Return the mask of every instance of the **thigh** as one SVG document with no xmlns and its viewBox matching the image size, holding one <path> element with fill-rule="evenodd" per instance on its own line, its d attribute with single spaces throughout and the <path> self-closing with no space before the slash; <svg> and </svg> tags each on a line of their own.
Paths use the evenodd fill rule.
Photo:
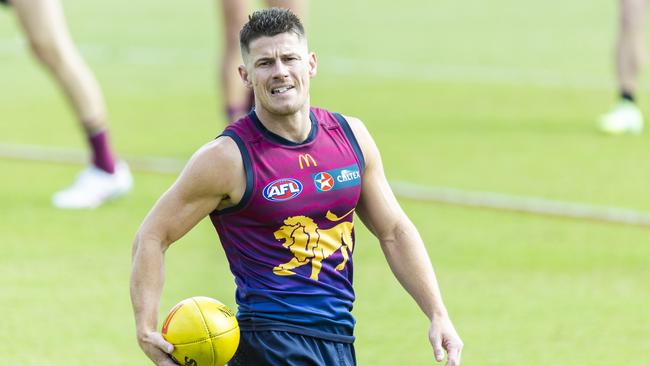
<svg viewBox="0 0 650 366">
<path fill-rule="evenodd" d="M 18 19 L 26 34 L 30 41 L 35 42 L 47 40 L 48 43 L 68 41 L 69 37 L 62 7 L 59 0 L 11 0 L 11 3 L 15 10 Z"/>
<path fill-rule="evenodd" d="M 353 344 L 334 342 L 287 332 L 277 331 L 262 331 L 254 332 L 242 331 L 240 345 L 234 357 L 227 365 L 232 366 L 356 366 Z"/>
<path fill-rule="evenodd" d="M 248 19 L 249 9 L 249 1 L 241 0 L 221 0 L 222 20 L 224 28 L 224 35 L 227 42 L 237 46 L 239 45 L 239 32 Z"/>
<path fill-rule="evenodd" d="M 646 6 L 646 0 L 619 0 L 620 15 L 620 21 L 622 29 L 635 29 L 641 32 L 644 30 L 644 24 L 646 13 L 645 14 Z"/>
</svg>

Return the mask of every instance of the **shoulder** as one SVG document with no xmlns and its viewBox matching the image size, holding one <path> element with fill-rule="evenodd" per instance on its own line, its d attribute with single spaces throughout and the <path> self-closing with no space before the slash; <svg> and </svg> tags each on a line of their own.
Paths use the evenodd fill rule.
<svg viewBox="0 0 650 366">
<path fill-rule="evenodd" d="M 241 158 L 237 144 L 232 138 L 225 136 L 221 136 L 207 143 L 198 149 L 191 158 L 188 164 L 189 167 L 193 167 L 205 169 L 214 168 L 225 168 L 229 166 L 234 165 L 241 161 Z"/>
<path fill-rule="evenodd" d="M 241 155 L 238 147 L 236 143 L 232 138 L 225 136 L 221 136 L 216 139 L 207 143 L 198 149 L 189 160 L 182 172 L 180 179 L 190 184 L 193 190 L 202 190 L 209 191 L 215 194 L 224 195 L 228 194 L 233 190 L 241 183 L 238 179 L 243 171 L 243 165 Z"/>
<path fill-rule="evenodd" d="M 357 138 L 361 135 L 369 135 L 369 133 L 364 123 L 359 118 L 345 115 L 342 115 L 348 123 Z"/>
<path fill-rule="evenodd" d="M 369 161 L 372 162 L 373 158 L 378 153 L 376 145 L 369 131 L 363 121 L 358 118 L 350 116 L 344 115 L 344 117 L 351 129 L 358 144 L 361 149 L 367 164 Z"/>
</svg>

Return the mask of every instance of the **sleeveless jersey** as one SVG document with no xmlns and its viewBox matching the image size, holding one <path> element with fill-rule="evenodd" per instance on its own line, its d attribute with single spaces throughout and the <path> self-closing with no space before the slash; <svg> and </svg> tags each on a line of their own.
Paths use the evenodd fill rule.
<svg viewBox="0 0 650 366">
<path fill-rule="evenodd" d="M 248 115 L 227 127 L 222 136 L 228 136 L 236 142 L 242 155 L 246 176 L 246 189 L 242 199 L 236 206 L 212 212 L 211 219 L 218 233 L 237 285 L 236 298 L 241 330 L 283 330 L 341 342 L 352 342 L 355 321 L 351 313 L 354 299 L 352 254 L 354 249 L 353 213 L 359 200 L 364 162 L 360 148 L 346 120 L 340 115 L 317 108 L 310 108 L 311 131 L 307 139 L 300 143 L 294 143 L 267 130 L 259 120 L 254 110 Z"/>
</svg>

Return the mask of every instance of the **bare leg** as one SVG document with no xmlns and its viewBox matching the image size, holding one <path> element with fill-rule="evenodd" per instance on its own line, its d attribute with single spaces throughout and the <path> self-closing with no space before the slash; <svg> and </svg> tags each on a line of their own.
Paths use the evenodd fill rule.
<svg viewBox="0 0 650 366">
<path fill-rule="evenodd" d="M 66 94 L 79 120 L 89 135 L 94 135 L 106 128 L 106 110 L 102 93 L 94 76 L 80 55 L 70 37 L 65 21 L 61 5 L 58 0 L 11 0 L 12 5 L 15 9 L 20 23 L 28 39 L 32 51 L 37 58 L 53 75 Z"/>
<path fill-rule="evenodd" d="M 93 165 L 79 174 L 74 184 L 54 195 L 52 201 L 56 207 L 70 209 L 95 208 L 108 201 L 128 193 L 132 186 L 132 176 L 125 162 L 116 162 L 109 147 L 108 136 L 106 129 L 106 110 L 102 93 L 94 76 L 80 55 L 69 34 L 65 21 L 61 5 L 58 0 L 12 0 L 19 21 L 28 39 L 32 51 L 38 60 L 47 68 L 64 91 L 85 131 L 91 148 Z"/>
<path fill-rule="evenodd" d="M 249 6 L 248 1 L 242 0 L 221 0 L 222 12 L 222 19 L 224 27 L 224 46 L 221 67 L 221 84 L 226 112 L 229 122 L 231 122 L 245 115 L 251 106 L 250 90 L 246 88 L 241 79 L 237 70 L 238 67 L 242 62 L 239 45 L 239 32 L 247 20 Z"/>
<path fill-rule="evenodd" d="M 618 84 L 621 94 L 626 94 L 633 97 L 636 91 L 638 78 L 645 59 L 644 29 L 646 0 L 620 0 L 620 9 L 619 30 L 616 47 L 616 72 Z"/>
<path fill-rule="evenodd" d="M 642 132 L 644 123 L 642 112 L 635 103 L 635 95 L 639 75 L 645 59 L 644 31 L 645 15 L 645 0 L 619 0 L 620 13 L 619 22 L 619 29 L 616 42 L 615 53 L 616 75 L 620 98 L 616 105 L 607 113 L 600 117 L 599 126 L 601 131 L 611 134 L 638 134 Z"/>
</svg>

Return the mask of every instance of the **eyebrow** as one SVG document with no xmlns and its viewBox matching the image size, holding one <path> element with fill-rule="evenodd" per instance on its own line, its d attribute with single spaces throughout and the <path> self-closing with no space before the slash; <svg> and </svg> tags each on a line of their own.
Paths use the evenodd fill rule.
<svg viewBox="0 0 650 366">
<path fill-rule="evenodd" d="M 298 52 L 289 52 L 285 53 L 281 53 L 279 56 L 280 58 L 292 56 L 302 58 L 300 53 Z M 255 64 L 261 61 L 272 60 L 273 60 L 277 57 L 274 56 L 268 56 L 264 55 L 266 56 L 261 56 L 253 61 Z"/>
</svg>

